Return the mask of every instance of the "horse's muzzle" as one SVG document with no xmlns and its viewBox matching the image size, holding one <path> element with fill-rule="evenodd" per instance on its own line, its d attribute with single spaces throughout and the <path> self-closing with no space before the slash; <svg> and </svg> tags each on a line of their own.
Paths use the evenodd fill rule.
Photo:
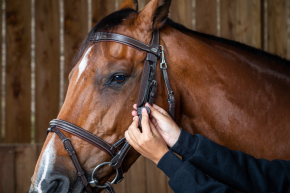
<svg viewBox="0 0 290 193">
<path fill-rule="evenodd" d="M 29 192 L 30 193 L 67 193 L 69 192 L 70 182 L 68 177 L 63 175 L 58 174 L 50 177 L 45 177 L 47 178 L 42 180 L 38 183 L 32 184 L 31 185 Z"/>
</svg>

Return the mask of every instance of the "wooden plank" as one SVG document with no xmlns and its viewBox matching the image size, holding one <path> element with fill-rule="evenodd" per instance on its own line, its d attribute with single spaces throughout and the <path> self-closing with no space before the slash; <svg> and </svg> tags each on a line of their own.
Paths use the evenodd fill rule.
<svg viewBox="0 0 290 193">
<path fill-rule="evenodd" d="M 37 148 L 36 152 L 37 158 L 39 157 L 42 150 L 43 144 L 36 144 L 36 148 Z"/>
<path fill-rule="evenodd" d="M 88 9 L 88 5 L 87 1 L 81 0 L 64 0 L 64 54 L 65 58 L 64 71 L 64 84 L 63 86 L 64 90 L 64 94 L 66 94 L 69 82 L 68 81 L 68 77 L 70 72 L 72 68 L 72 60 L 75 54 L 79 48 L 82 42 L 85 38 L 88 33 L 88 13 L 87 15 Z"/>
<path fill-rule="evenodd" d="M 192 28 L 192 0 L 172 0 L 171 5 L 170 18 L 174 21 L 181 24 L 190 29 Z"/>
<path fill-rule="evenodd" d="M 237 0 L 236 7 L 237 19 L 236 23 L 237 27 L 237 35 L 236 40 L 238 41 L 257 48 L 261 48 L 262 37 L 261 36 L 261 5 L 261 0 Z"/>
<path fill-rule="evenodd" d="M 14 154 L 14 147 L 12 146 L 0 146 L 0 192 L 3 193 L 14 193 L 15 191 L 15 174 L 14 161 L 15 163 Z"/>
<path fill-rule="evenodd" d="M 146 159 L 146 167 L 147 185 L 147 192 L 152 193 L 168 192 L 168 180 L 165 174 L 159 169 L 157 167 L 155 163 L 148 159 Z"/>
<path fill-rule="evenodd" d="M 286 58 L 287 56 L 287 5 L 287 1 L 285 0 L 268 0 L 268 27 L 267 25 L 268 33 L 268 51 L 270 52 Z"/>
<path fill-rule="evenodd" d="M 195 7 L 196 13 L 196 30 L 200 32 L 206 33 L 208 34 L 217 35 L 217 4 L 216 0 L 197 0 L 196 3 L 196 9 Z"/>
<path fill-rule="evenodd" d="M 35 95 L 36 106 L 35 116 L 36 114 L 35 123 L 35 142 L 40 143 L 44 142 L 46 135 L 46 130 L 49 125 L 49 121 L 56 117 L 59 111 L 59 101 L 60 75 L 59 71 L 60 57 L 60 42 L 59 38 L 60 34 L 59 7 L 59 0 L 36 0 L 35 3 L 35 20 L 36 28 L 35 26 L 36 39 L 35 43 L 36 45 L 35 53 L 36 73 L 36 90 Z"/>
<path fill-rule="evenodd" d="M 138 0 L 138 7 L 140 12 L 144 7 L 145 3 L 144 1 L 146 0 Z M 117 5 L 117 11 L 119 8 L 125 0 L 116 0 L 118 4 Z"/>
<path fill-rule="evenodd" d="M 99 21 L 105 17 L 106 16 L 110 14 L 115 11 L 115 0 L 105 0 L 107 1 L 101 0 L 92 0 L 92 27 L 94 27 L 97 23 Z"/>
<path fill-rule="evenodd" d="M 121 182 L 118 184 L 114 185 L 115 191 L 118 193 L 127 193 L 126 188 L 126 181 L 127 181 L 125 176 L 125 179 Z"/>
<path fill-rule="evenodd" d="M 221 37 L 227 38 L 228 39 L 235 40 L 237 31 L 236 30 L 236 2 L 238 1 L 234 0 L 220 0 L 220 9 L 221 27 L 220 31 L 221 33 Z"/>
<path fill-rule="evenodd" d="M 31 178 L 33 174 L 37 159 L 37 146 L 33 145 L 19 145 L 15 147 L 15 160 L 16 180 L 15 178 L 16 184 L 16 193 L 28 193 L 29 191 L 30 186 L 31 182 Z"/>
<path fill-rule="evenodd" d="M 135 192 L 142 193 L 148 193 L 147 189 L 147 185 L 146 166 L 146 158 L 142 156 L 141 155 L 135 163 L 134 163 L 130 169 L 126 175 L 125 173 L 126 182 L 125 180 L 126 186 L 126 188 L 127 192 L 125 193 L 137 193 Z"/>
<path fill-rule="evenodd" d="M 31 24 L 31 1 L 15 0 L 6 1 L 6 46 L 7 50 L 6 71 L 6 115 L 5 138 L 4 143 L 30 143 L 31 139 L 31 133 L 30 128 L 31 124 L 30 119 L 31 85 L 31 69 L 30 64 L 31 60 L 30 56 L 31 52 L 31 30 L 30 32 Z"/>
</svg>

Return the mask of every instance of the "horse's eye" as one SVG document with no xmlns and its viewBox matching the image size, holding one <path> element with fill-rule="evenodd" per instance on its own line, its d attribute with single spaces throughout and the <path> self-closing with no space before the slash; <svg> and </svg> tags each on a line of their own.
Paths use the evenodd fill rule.
<svg viewBox="0 0 290 193">
<path fill-rule="evenodd" d="M 114 76 L 113 80 L 117 83 L 123 83 L 125 81 L 126 77 L 122 75 L 118 75 Z"/>
</svg>

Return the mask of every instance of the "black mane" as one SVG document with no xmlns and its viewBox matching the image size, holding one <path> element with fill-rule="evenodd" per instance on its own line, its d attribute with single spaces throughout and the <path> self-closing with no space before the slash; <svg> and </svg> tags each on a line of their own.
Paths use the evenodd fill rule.
<svg viewBox="0 0 290 193">
<path fill-rule="evenodd" d="M 182 25 L 178 23 L 176 23 L 170 19 L 168 19 L 166 23 L 167 24 L 177 30 L 184 32 L 188 32 L 205 38 L 211 40 L 224 44 L 232 46 L 248 52 L 256 55 L 270 61 L 284 65 L 289 66 L 290 66 L 290 61 L 287 60 L 279 56 L 272 54 L 271 54 L 260 49 L 255 48 L 242 43 L 236 41 L 230 40 L 212 35 L 206 34 L 199 32 L 191 30 Z"/>
<path fill-rule="evenodd" d="M 205 38 L 214 41 L 235 47 L 248 52 L 256 55 L 270 61 L 284 65 L 289 66 L 290 68 L 290 61 L 286 60 L 281 57 L 250 46 L 246 45 L 242 43 L 231 40 L 226 39 L 212 35 L 206 34 L 199 32 L 191 30 L 180 24 L 175 22 L 168 17 L 166 24 L 182 32 L 186 32 L 194 34 Z M 100 31 L 104 31 L 108 32 L 108 31 L 112 30 L 120 24 L 121 24 L 123 20 L 133 13 L 138 13 L 132 9 L 123 9 L 125 10 L 120 10 L 112 13 L 104 18 L 96 24 L 86 37 L 74 58 L 72 64 L 75 66 L 82 56 L 87 47 L 90 43 L 90 39 L 94 33 Z"/>
</svg>

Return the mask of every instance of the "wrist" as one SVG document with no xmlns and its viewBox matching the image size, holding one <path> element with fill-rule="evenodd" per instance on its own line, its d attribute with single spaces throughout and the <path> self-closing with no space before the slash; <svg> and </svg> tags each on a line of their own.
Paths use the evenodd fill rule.
<svg viewBox="0 0 290 193">
<path fill-rule="evenodd" d="M 161 159 L 169 150 L 167 147 L 165 148 L 161 151 L 158 153 L 157 157 L 153 160 L 152 160 L 157 166 L 158 163 Z"/>
<path fill-rule="evenodd" d="M 180 128 L 176 127 L 178 128 L 175 128 L 173 134 L 172 132 L 172 136 L 169 141 L 167 145 L 171 148 L 178 140 L 181 132 Z"/>
</svg>

